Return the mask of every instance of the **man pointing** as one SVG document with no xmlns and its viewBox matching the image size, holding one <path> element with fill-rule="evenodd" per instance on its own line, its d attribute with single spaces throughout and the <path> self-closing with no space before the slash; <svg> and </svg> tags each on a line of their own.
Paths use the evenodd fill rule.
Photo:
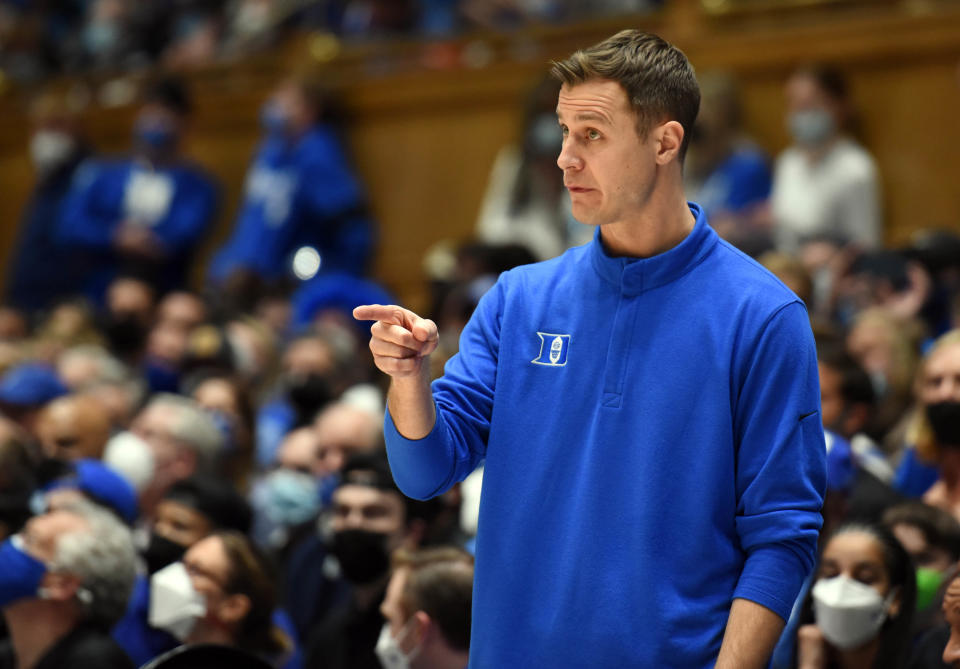
<svg viewBox="0 0 960 669">
<path fill-rule="evenodd" d="M 374 321 L 370 346 L 378 367 L 392 377 L 385 430 L 391 465 L 399 487 L 412 498 L 438 496 L 486 459 L 478 535 L 470 667 L 763 667 L 813 561 L 826 475 L 814 346 L 803 304 L 774 277 L 717 237 L 697 205 L 684 201 L 681 163 L 700 101 L 692 67 L 682 53 L 656 36 L 626 30 L 553 66 L 562 84 L 557 111 L 564 144 L 558 160 L 577 220 L 599 227 L 593 242 L 552 260 L 507 271 L 480 302 L 443 377 L 429 385 L 427 358 L 437 345 L 436 325 L 399 306 L 363 306 L 355 310 L 355 318 Z"/>
</svg>

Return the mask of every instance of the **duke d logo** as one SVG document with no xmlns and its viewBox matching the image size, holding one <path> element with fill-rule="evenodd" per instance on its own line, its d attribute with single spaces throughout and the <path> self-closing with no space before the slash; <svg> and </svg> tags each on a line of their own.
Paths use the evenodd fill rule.
<svg viewBox="0 0 960 669">
<path fill-rule="evenodd" d="M 540 339 L 540 352 L 537 358 L 531 361 L 535 364 L 560 367 L 566 365 L 571 338 L 570 334 L 557 334 L 537 332 L 537 334 Z"/>
</svg>

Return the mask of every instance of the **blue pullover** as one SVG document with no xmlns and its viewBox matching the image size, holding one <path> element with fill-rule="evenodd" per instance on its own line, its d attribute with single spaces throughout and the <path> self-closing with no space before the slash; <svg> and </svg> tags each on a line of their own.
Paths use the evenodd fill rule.
<svg viewBox="0 0 960 669">
<path fill-rule="evenodd" d="M 282 137 L 267 135 L 247 176 L 244 199 L 231 237 L 217 253 L 211 264 L 210 277 L 214 282 L 224 282 L 235 270 L 247 270 L 268 281 L 289 276 L 293 254 L 303 246 L 312 246 L 320 253 L 323 271 L 335 270 L 357 275 L 365 274 L 372 250 L 373 236 L 372 225 L 366 213 L 365 197 L 359 181 L 348 168 L 347 159 L 333 131 L 319 124 L 292 145 Z"/>
<path fill-rule="evenodd" d="M 206 234 L 216 213 L 218 197 L 216 184 L 206 173 L 190 164 L 179 163 L 151 168 L 134 158 L 115 161 L 88 160 L 75 174 L 70 192 L 63 203 L 58 231 L 58 241 L 74 253 L 87 254 L 97 259 L 96 268 L 84 278 L 86 292 L 97 302 L 106 286 L 126 263 L 114 250 L 114 237 L 123 221 L 135 221 L 149 229 L 158 239 L 166 253 L 164 260 L 154 270 L 155 283 L 163 290 L 184 286 L 193 253 Z"/>
<path fill-rule="evenodd" d="M 668 252 L 646 259 L 609 258 L 598 238 L 553 260 L 508 271 L 483 298 L 461 337 L 460 351 L 433 386 L 438 421 L 423 440 L 406 440 L 386 417 L 387 449 L 396 482 L 408 496 L 425 499 L 442 493 L 486 458 L 477 543 L 470 667 L 713 667 L 733 598 L 751 599 L 787 619 L 805 577 L 813 569 L 826 472 L 815 350 L 804 306 L 780 281 L 715 235 L 698 206 L 690 205 L 697 223 L 685 240 Z"/>
</svg>

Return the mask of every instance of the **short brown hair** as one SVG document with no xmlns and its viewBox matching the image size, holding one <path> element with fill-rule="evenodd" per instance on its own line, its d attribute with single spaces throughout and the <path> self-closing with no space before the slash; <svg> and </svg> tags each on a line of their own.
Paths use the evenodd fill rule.
<svg viewBox="0 0 960 669">
<path fill-rule="evenodd" d="M 409 568 L 410 572 L 399 603 L 408 617 L 419 611 L 424 611 L 436 622 L 448 644 L 454 648 L 465 651 L 469 649 L 473 577 L 473 557 L 462 549 L 451 547 L 435 547 L 415 551 L 397 550 L 393 556 L 393 569 Z"/>
<path fill-rule="evenodd" d="M 682 51 L 655 35 L 635 30 L 624 30 L 589 48 L 575 52 L 565 60 L 553 62 L 552 75 L 566 85 L 571 86 L 593 79 L 608 79 L 618 82 L 626 92 L 630 105 L 637 117 L 640 135 L 645 135 L 652 125 L 667 120 L 676 120 L 683 126 L 684 135 L 679 154 L 682 163 L 699 108 L 700 92 L 693 68 Z"/>
</svg>

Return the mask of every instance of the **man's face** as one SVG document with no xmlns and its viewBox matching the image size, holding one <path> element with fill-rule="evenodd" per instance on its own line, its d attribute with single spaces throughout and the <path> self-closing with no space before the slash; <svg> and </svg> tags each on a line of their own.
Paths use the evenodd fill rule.
<svg viewBox="0 0 960 669">
<path fill-rule="evenodd" d="M 280 446 L 277 457 L 277 464 L 282 468 L 308 474 L 312 476 L 319 476 L 327 473 L 321 468 L 319 453 L 319 443 L 316 432 L 310 427 L 294 430 L 285 437 Z"/>
<path fill-rule="evenodd" d="M 166 296 L 160 303 L 157 310 L 157 322 L 169 323 L 185 331 L 191 330 L 204 322 L 206 318 L 206 308 L 202 300 L 192 294 L 184 292 L 175 292 Z"/>
<path fill-rule="evenodd" d="M 557 114 L 563 136 L 563 146 L 557 163 L 563 172 L 564 183 L 570 193 L 574 218 L 583 223 L 597 225 L 635 220 L 644 209 L 654 184 L 655 166 L 653 133 L 647 131 L 645 139 L 638 134 L 637 118 L 630 108 L 625 90 L 612 80 L 591 80 L 574 86 L 563 85 L 559 95 Z"/>
<path fill-rule="evenodd" d="M 83 518 L 69 511 L 61 510 L 37 516 L 28 521 L 22 533 L 24 548 L 30 555 L 45 563 L 49 563 L 55 558 L 58 537 L 62 535 L 80 531 L 87 527 L 86 522 Z"/>
<path fill-rule="evenodd" d="M 406 516 L 405 506 L 398 493 L 380 490 L 370 486 L 346 484 L 340 486 L 333 494 L 333 509 L 332 528 L 335 533 L 345 530 L 362 530 L 384 534 L 387 538 L 387 550 L 391 552 L 400 546 L 406 534 L 405 522 Z"/>
<path fill-rule="evenodd" d="M 393 572 L 386 591 L 385 596 L 380 608 L 381 613 L 390 627 L 390 633 L 397 639 L 402 629 L 407 622 L 409 615 L 402 603 L 402 595 L 410 574 L 410 567 L 400 567 Z"/>
<path fill-rule="evenodd" d="M 375 431 L 371 429 L 370 423 L 371 419 L 362 411 L 342 405 L 334 405 L 321 413 L 315 424 L 318 443 L 319 470 L 321 474 L 340 471 L 352 453 L 372 450 L 377 446 Z"/>
<path fill-rule="evenodd" d="M 42 412 L 37 424 L 37 435 L 44 454 L 48 457 L 69 460 L 84 458 L 100 458 L 110 433 L 111 424 L 105 412 L 99 411 L 99 405 L 89 398 L 68 397 L 53 402 Z"/>
</svg>

